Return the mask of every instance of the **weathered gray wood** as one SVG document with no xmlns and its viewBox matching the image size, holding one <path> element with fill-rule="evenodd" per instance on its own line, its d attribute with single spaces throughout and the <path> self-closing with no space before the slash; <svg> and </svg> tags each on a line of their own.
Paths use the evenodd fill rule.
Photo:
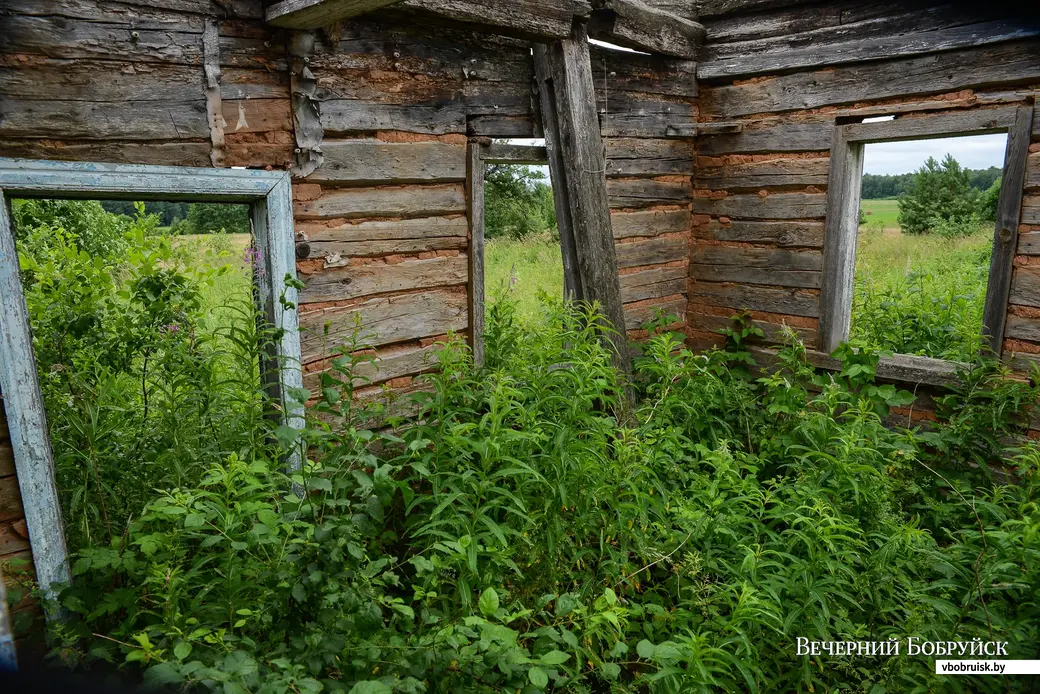
<svg viewBox="0 0 1040 694">
<path fill-rule="evenodd" d="M 8 140 L 0 143 L 0 155 L 7 158 L 105 162 L 123 164 L 148 164 L 160 166 L 183 166 L 199 168 L 209 166 L 210 143 L 201 142 L 169 143 L 135 143 L 120 141 L 101 141 L 85 143 L 70 143 L 28 139 L 24 140 Z"/>
<path fill-rule="evenodd" d="M 1040 188 L 1040 152 L 1033 152 L 1028 155 L 1026 180 L 1024 186 L 1027 189 L 1035 189 Z"/>
<path fill-rule="evenodd" d="M 689 181 L 661 181 L 650 179 L 623 179 L 609 178 L 606 186 L 610 199 L 611 208 L 629 209 L 660 205 L 688 204 L 692 191 L 692 187 Z"/>
<path fill-rule="evenodd" d="M 0 120 L 0 136 L 6 139 L 19 137 L 92 140 L 97 139 L 117 139 L 143 141 L 198 139 L 210 140 L 210 132 L 204 95 L 200 88 L 199 100 L 190 102 L 89 102 L 31 101 L 19 99 L 5 99 L 3 116 Z"/>
<path fill-rule="evenodd" d="M 791 326 L 781 320 L 777 322 L 755 319 L 751 321 L 753 325 L 763 331 L 763 342 L 775 344 L 783 342 L 785 329 L 793 331 L 803 342 L 810 349 L 816 345 L 816 331 L 811 328 L 797 327 Z M 732 317 L 719 316 L 689 312 L 687 316 L 691 330 L 706 332 L 716 332 L 735 327 Z"/>
<path fill-rule="evenodd" d="M 647 305 L 625 306 L 625 326 L 627 330 L 636 330 L 641 328 L 647 323 L 655 319 L 659 310 L 664 316 L 674 316 L 682 324 L 685 320 L 687 302 L 685 297 L 680 295 Z"/>
<path fill-rule="evenodd" d="M 727 122 L 718 122 L 698 123 L 691 126 L 669 126 L 667 133 L 668 137 L 685 138 L 690 138 L 707 135 L 740 133 L 743 129 L 745 124 L 737 121 L 731 121 Z"/>
<path fill-rule="evenodd" d="M 501 34 L 539 41 L 564 39 L 570 36 L 571 26 L 576 17 L 588 17 L 592 9 L 586 0 L 480 0 L 405 0 L 400 6 L 410 9 L 419 10 L 432 16 L 453 22 L 460 22 Z"/>
<path fill-rule="evenodd" d="M 21 197 L 59 197 L 68 198 L 144 200 L 174 200 L 185 199 L 208 202 L 248 202 L 267 197 L 284 178 L 284 173 L 252 170 L 194 169 L 183 167 L 161 167 L 138 165 L 116 165 L 99 163 L 44 161 L 0 158 L 0 187 Z"/>
<path fill-rule="evenodd" d="M 478 115 L 466 117 L 466 134 L 472 137 L 481 138 L 540 138 L 543 134 L 539 123 L 533 114 L 529 116 L 510 116 Z"/>
<path fill-rule="evenodd" d="M 535 65 L 543 105 L 542 114 L 553 110 L 558 117 L 544 123 L 551 163 L 556 156 L 563 177 L 553 177 L 556 188 L 565 188 L 571 214 L 583 300 L 598 303 L 607 326 L 607 337 L 612 342 L 615 365 L 625 374 L 631 374 L 631 361 L 624 331 L 625 319 L 622 307 L 618 265 L 610 218 L 610 207 L 607 189 L 605 153 L 595 106 L 596 91 L 594 87 L 587 32 L 584 26 L 576 23 L 570 37 L 547 47 L 535 46 Z M 554 137 L 548 137 L 550 128 L 554 129 Z"/>
<path fill-rule="evenodd" d="M 819 288 L 823 262 L 822 253 L 815 251 L 796 251 L 775 249 L 745 248 L 709 245 L 694 246 L 690 261 L 690 276 L 697 280 L 738 282 L 788 287 Z"/>
<path fill-rule="evenodd" d="M 755 123 L 755 127 L 746 127 L 741 133 L 713 135 L 698 138 L 696 143 L 697 155 L 719 155 L 733 153 L 747 154 L 758 153 L 787 152 L 829 151 L 835 126 L 833 120 L 801 122 L 783 121 L 772 119 Z"/>
<path fill-rule="evenodd" d="M 466 176 L 466 146 L 439 142 L 413 142 L 393 143 L 370 139 L 357 139 L 338 141 L 325 141 L 322 145 L 324 160 L 323 166 L 308 177 L 309 181 L 335 184 L 426 183 L 435 182 L 464 181 Z"/>
<path fill-rule="evenodd" d="M 401 0 L 283 0 L 268 7 L 264 15 L 267 23 L 279 27 L 298 30 L 317 29 L 390 5 L 398 4 Z"/>
<path fill-rule="evenodd" d="M 438 354 L 443 345 L 432 344 L 427 346 L 403 345 L 380 350 L 376 353 L 374 362 L 363 361 L 356 365 L 352 371 L 354 386 L 358 388 L 381 383 L 406 376 L 412 376 L 427 372 L 436 367 Z M 304 375 L 304 386 L 312 392 L 319 392 L 321 381 L 321 371 L 312 371 Z M 338 381 L 346 380 L 340 374 L 334 371 L 329 374 Z"/>
<path fill-rule="evenodd" d="M 467 189 L 469 220 L 470 246 L 468 255 L 469 261 L 469 285 L 468 300 L 470 344 L 474 366 L 483 366 L 485 357 L 485 255 L 485 178 L 486 169 L 484 158 L 492 153 L 487 148 L 477 143 L 470 143 L 468 154 L 468 179 Z"/>
<path fill-rule="evenodd" d="M 693 171 L 693 152 L 689 143 L 675 140 L 639 138 L 610 138 L 606 140 L 607 176 L 639 176 L 690 175 Z"/>
<path fill-rule="evenodd" d="M 831 164 L 827 198 L 827 214 L 824 247 L 824 268 L 821 283 L 818 336 L 818 347 L 829 354 L 848 338 L 850 328 L 855 260 L 864 147 L 861 143 L 851 142 L 847 139 L 848 126 L 836 129 L 830 158 Z"/>
<path fill-rule="evenodd" d="M 817 271 L 807 271 L 785 270 L 769 267 L 758 268 L 733 265 L 719 266 L 690 263 L 690 277 L 696 280 L 719 282 L 736 282 L 752 285 L 763 285 L 779 287 L 805 288 L 818 289 L 821 283 L 821 273 Z"/>
<path fill-rule="evenodd" d="M 295 139 L 293 177 L 304 178 L 323 166 L 324 160 L 323 146 L 324 132 L 320 116 L 320 106 L 317 98 L 318 82 L 309 65 L 310 60 L 315 50 L 316 37 L 313 31 L 297 31 L 292 33 L 287 43 L 287 50 L 290 60 L 289 64 L 293 130 Z"/>
<path fill-rule="evenodd" d="M 1018 238 L 1018 243 L 1017 254 L 1022 255 L 1033 256 L 1040 255 L 1040 231 L 1027 231 L 1025 232 L 1020 232 Z"/>
<path fill-rule="evenodd" d="M 9 191 L 0 190 L 0 383 L 17 472 L 17 483 L 33 548 L 37 581 L 49 597 L 56 598 L 53 584 L 68 583 L 71 577 L 60 503 L 54 475 L 54 465 L 42 394 L 37 374 L 27 307 L 23 293 L 15 240 L 6 200 Z"/>
<path fill-rule="evenodd" d="M 548 51 L 545 46 L 535 45 L 532 50 L 542 120 L 551 179 L 554 183 L 554 204 L 558 230 L 560 234 L 562 263 L 564 272 L 564 296 L 566 301 L 583 301 L 585 294 L 578 266 L 577 246 L 573 218 L 573 206 L 570 199 L 570 190 L 565 183 L 567 174 L 564 149 L 562 144 L 557 101 Z"/>
<path fill-rule="evenodd" d="M 303 276 L 305 287 L 300 293 L 301 304 L 350 300 L 373 295 L 395 293 L 445 286 L 461 285 L 467 283 L 467 257 L 461 256 L 420 259 L 411 258 L 391 265 L 379 263 L 326 268 L 316 274 Z"/>
<path fill-rule="evenodd" d="M 1032 194 L 1024 197 L 1023 202 L 1021 223 L 1031 225 L 1040 225 L 1040 195 Z"/>
<path fill-rule="evenodd" d="M 947 387 L 959 384 L 958 369 L 967 365 L 959 362 L 912 355 L 894 355 L 880 358 L 876 373 L 878 380 L 907 384 Z M 824 351 L 814 350 L 807 350 L 806 356 L 811 364 L 818 369 L 840 371 L 843 367 L 842 363 Z M 776 350 L 757 347 L 751 347 L 752 354 L 761 365 L 770 365 L 776 362 Z"/>
<path fill-rule="evenodd" d="M 668 296 L 686 291 L 687 269 L 683 263 L 673 263 L 665 265 L 650 267 L 633 272 L 622 274 L 620 279 L 625 304 L 646 299 Z"/>
<path fill-rule="evenodd" d="M 695 100 L 697 96 L 696 71 L 697 61 L 672 59 L 660 56 L 618 51 L 614 49 L 590 45 L 590 55 L 597 89 L 605 91 L 609 97 L 623 92 L 644 95 L 660 95 Z"/>
<path fill-rule="evenodd" d="M 811 0 L 693 0 L 699 18 L 716 17 L 734 13 L 749 14 L 773 8 L 784 7 L 811 2 Z"/>
<path fill-rule="evenodd" d="M 210 19 L 206 21 L 203 37 L 205 88 L 207 115 L 210 132 L 211 152 L 210 157 L 212 165 L 216 167 L 223 166 L 225 141 L 224 129 L 226 124 L 223 115 L 221 91 L 221 82 L 219 28 L 216 20 Z"/>
<path fill-rule="evenodd" d="M 744 115 L 816 108 L 862 101 L 942 93 L 978 87 L 995 88 L 1036 81 L 1040 76 L 1040 63 L 1035 59 L 1040 41 L 1030 39 L 988 46 L 809 72 L 799 72 L 702 90 L 701 112 L 717 118 L 732 118 Z"/>
<path fill-rule="evenodd" d="M 717 220 L 711 220 L 707 225 L 698 227 L 698 233 L 707 233 L 713 240 L 731 242 L 764 243 L 774 244 L 780 247 L 800 247 L 819 248 L 823 246 L 824 234 L 824 222 L 761 221 L 731 220 L 727 225 Z"/>
<path fill-rule="evenodd" d="M 632 212 L 614 212 L 611 216 L 611 223 L 615 239 L 625 239 L 635 237 L 648 237 L 688 231 L 690 227 L 690 215 L 687 209 L 678 209 L 674 210 L 643 210 Z"/>
<path fill-rule="evenodd" d="M 1017 109 L 1015 120 L 1009 129 L 1000 197 L 998 202 L 994 241 L 986 299 L 983 314 L 983 336 L 989 338 L 989 346 L 998 357 L 1002 353 L 1004 331 L 1013 273 L 1013 263 L 1018 241 L 1018 231 L 1021 215 L 1026 166 L 1031 137 L 1034 106 L 1024 106 Z"/>
<path fill-rule="evenodd" d="M 306 245 L 308 252 L 299 258 L 325 258 L 327 267 L 345 265 L 350 258 L 358 258 L 419 253 L 450 250 L 465 251 L 468 245 L 467 236 L 430 237 L 359 241 L 313 241 L 296 244 L 299 251 L 301 245 Z"/>
<path fill-rule="evenodd" d="M 466 219 L 460 216 L 393 220 L 374 220 L 355 222 L 344 222 L 330 226 L 320 222 L 301 222 L 296 225 L 296 231 L 303 239 L 312 243 L 359 243 L 390 240 L 416 240 L 444 238 L 452 238 L 461 239 L 464 246 L 468 235 L 468 225 Z M 431 246 L 428 250 L 438 250 Z"/>
<path fill-rule="evenodd" d="M 715 200 L 703 197 L 694 197 L 693 202 L 693 213 L 742 218 L 773 219 L 800 219 L 822 217 L 826 214 L 827 195 L 820 193 L 772 193 L 767 195 L 743 194 L 728 195 L 727 197 Z"/>
<path fill-rule="evenodd" d="M 872 35 L 868 27 L 852 25 L 799 34 L 782 41 L 773 38 L 734 44 L 724 44 L 716 49 L 709 47 L 698 69 L 698 78 L 704 80 L 758 75 L 787 70 L 869 61 L 887 60 L 899 57 L 939 52 L 1033 37 L 1040 34 L 1040 28 L 1004 20 L 932 29 L 922 26 L 917 27 L 917 31 Z"/>
<path fill-rule="evenodd" d="M 222 0 L 220 6 L 209 0 L 164 0 L 159 4 L 146 0 L 123 0 L 117 3 L 110 3 L 103 0 L 5 0 L 4 8 L 17 15 L 59 17 L 98 22 L 119 19 L 133 20 L 143 28 L 182 28 L 202 32 L 202 18 L 209 17 L 224 19 L 263 19 L 262 7 L 251 0 Z"/>
<path fill-rule="evenodd" d="M 451 103 L 441 106 L 419 106 L 373 103 L 357 100 L 337 99 L 323 101 L 321 107 L 321 121 L 326 137 L 330 136 L 379 131 L 395 131 L 431 134 L 465 133 L 467 129 L 466 110 L 459 104 Z"/>
<path fill-rule="evenodd" d="M 1040 342 L 1040 320 L 1011 314 L 1007 316 L 1006 322 L 1005 337 L 1009 339 L 1015 339 L 1036 342 Z"/>
<path fill-rule="evenodd" d="M 1040 266 L 1028 265 L 1014 268 L 1012 285 L 1009 300 L 1010 304 L 1034 307 L 1040 307 Z"/>
<path fill-rule="evenodd" d="M 716 166 L 699 166 L 695 172 L 694 182 L 697 187 L 715 190 L 737 190 L 784 186 L 823 186 L 827 184 L 829 169 L 829 159 L 820 157 L 811 159 L 797 158 L 780 158 Z"/>
<path fill-rule="evenodd" d="M 297 203 L 296 208 L 297 219 L 357 218 L 362 217 L 421 216 L 455 214 L 464 214 L 466 210 L 465 188 L 461 185 L 442 184 L 370 188 L 329 189 L 319 199 Z"/>
<path fill-rule="evenodd" d="M 597 103 L 599 108 L 602 136 L 607 137 L 629 137 L 668 138 L 675 129 L 692 128 L 696 125 L 695 105 L 690 102 L 684 102 L 627 93 L 605 93 L 599 86 Z M 601 79 L 597 74 L 597 83 L 601 85 Z"/>
<path fill-rule="evenodd" d="M 802 316 L 816 318 L 819 314 L 819 293 L 804 289 L 794 289 L 738 284 L 695 281 L 689 286 L 689 293 L 691 308 L 702 305 L 728 308 L 738 310 L 744 309 L 762 311 L 784 315 Z"/>
<path fill-rule="evenodd" d="M 844 126 L 845 138 L 850 142 L 885 142 L 929 139 L 966 134 L 982 134 L 1006 131 L 1017 121 L 1017 109 L 1013 107 L 999 107 L 919 116 L 906 116 L 887 121 L 852 124 Z"/>
<path fill-rule="evenodd" d="M 688 239 L 684 237 L 668 237 L 660 238 L 657 237 L 616 244 L 616 253 L 618 268 L 630 268 L 667 263 L 686 259 L 688 255 L 689 243 Z"/>
<path fill-rule="evenodd" d="M 545 147 L 493 143 L 485 147 L 482 154 L 482 159 L 486 164 L 497 163 L 524 164 L 533 165 L 546 164 L 548 160 L 548 154 Z"/>
<path fill-rule="evenodd" d="M 595 9 L 589 22 L 589 34 L 599 39 L 638 50 L 682 58 L 692 59 L 697 57 L 699 46 L 704 42 L 705 28 L 696 22 L 648 5 L 638 0 L 592 0 Z"/>
<path fill-rule="evenodd" d="M 355 330 L 355 315 L 359 316 L 362 328 L 360 335 L 362 342 L 374 347 L 442 335 L 452 331 L 461 331 L 468 326 L 468 302 L 466 292 L 452 289 L 437 289 L 396 296 L 375 297 L 364 300 L 355 305 L 309 310 L 304 305 L 300 316 L 303 363 L 309 364 L 332 355 L 334 349 L 348 339 Z M 325 333 L 326 323 L 329 327 L 327 339 Z"/>
</svg>

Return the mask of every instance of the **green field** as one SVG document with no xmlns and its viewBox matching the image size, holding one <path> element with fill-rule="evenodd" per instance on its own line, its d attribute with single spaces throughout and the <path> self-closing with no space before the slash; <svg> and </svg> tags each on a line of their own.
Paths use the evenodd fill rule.
<svg viewBox="0 0 1040 694">
<path fill-rule="evenodd" d="M 867 225 L 871 225 L 876 226 L 880 223 L 883 229 L 899 229 L 898 216 L 898 200 L 894 198 L 888 199 L 861 200 L 861 206 L 867 216 Z"/>
<path fill-rule="evenodd" d="M 539 297 L 543 293 L 554 299 L 561 298 L 563 293 L 563 270 L 560 243 L 548 233 L 529 236 L 522 241 L 503 237 L 489 240 L 486 245 L 486 285 L 487 301 L 492 302 L 507 295 L 517 303 L 518 313 L 525 318 L 535 318 L 539 313 Z"/>
</svg>

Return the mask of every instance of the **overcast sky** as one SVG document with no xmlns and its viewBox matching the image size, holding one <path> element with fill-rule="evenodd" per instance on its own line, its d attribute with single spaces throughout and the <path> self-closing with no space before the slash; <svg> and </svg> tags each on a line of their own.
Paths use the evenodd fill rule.
<svg viewBox="0 0 1040 694">
<path fill-rule="evenodd" d="M 865 152 L 864 173 L 877 174 L 899 174 L 916 171 L 930 155 L 940 160 L 949 152 L 964 168 L 983 169 L 993 166 L 1003 167 L 1007 134 L 995 134 L 916 141 L 867 144 Z"/>
</svg>

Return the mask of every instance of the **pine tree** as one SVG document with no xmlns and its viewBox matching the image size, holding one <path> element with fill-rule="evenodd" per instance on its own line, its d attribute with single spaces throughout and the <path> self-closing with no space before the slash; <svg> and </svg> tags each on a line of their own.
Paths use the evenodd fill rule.
<svg viewBox="0 0 1040 694">
<path fill-rule="evenodd" d="M 941 164 L 931 156 L 917 172 L 906 191 L 899 199 L 899 223 L 903 233 L 914 235 L 928 233 L 938 224 L 969 225 L 973 217 L 978 215 L 980 192 L 970 186 L 970 176 L 951 155 L 947 154 Z"/>
</svg>

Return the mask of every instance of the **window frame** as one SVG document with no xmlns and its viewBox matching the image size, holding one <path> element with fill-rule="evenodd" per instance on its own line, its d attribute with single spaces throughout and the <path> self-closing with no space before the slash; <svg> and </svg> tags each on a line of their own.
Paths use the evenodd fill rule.
<svg viewBox="0 0 1040 694">
<path fill-rule="evenodd" d="M 296 278 L 291 178 L 288 172 L 69 162 L 0 158 L 0 380 L 18 480 L 38 583 L 51 596 L 53 583 L 69 583 L 71 574 L 52 453 L 14 237 L 10 203 L 12 198 L 92 199 L 146 201 L 178 201 L 249 204 L 255 246 L 262 253 L 264 272 L 254 279 L 259 307 L 279 336 L 264 357 L 262 367 L 268 391 L 281 406 L 282 423 L 302 428 L 304 412 L 292 391 L 302 388 L 297 292 L 291 281 Z M 295 470 L 302 462 L 302 449 L 292 453 L 286 463 Z"/>
<path fill-rule="evenodd" d="M 983 341 L 997 356 L 1001 355 L 1015 257 L 1034 107 L 1030 104 L 973 110 L 897 115 L 894 120 L 837 124 L 831 145 L 823 265 L 819 305 L 818 350 L 829 354 L 848 338 L 850 330 L 864 147 L 871 143 L 919 140 L 1006 132 L 1008 136 L 994 234 L 994 243 L 983 315 Z"/>
</svg>

